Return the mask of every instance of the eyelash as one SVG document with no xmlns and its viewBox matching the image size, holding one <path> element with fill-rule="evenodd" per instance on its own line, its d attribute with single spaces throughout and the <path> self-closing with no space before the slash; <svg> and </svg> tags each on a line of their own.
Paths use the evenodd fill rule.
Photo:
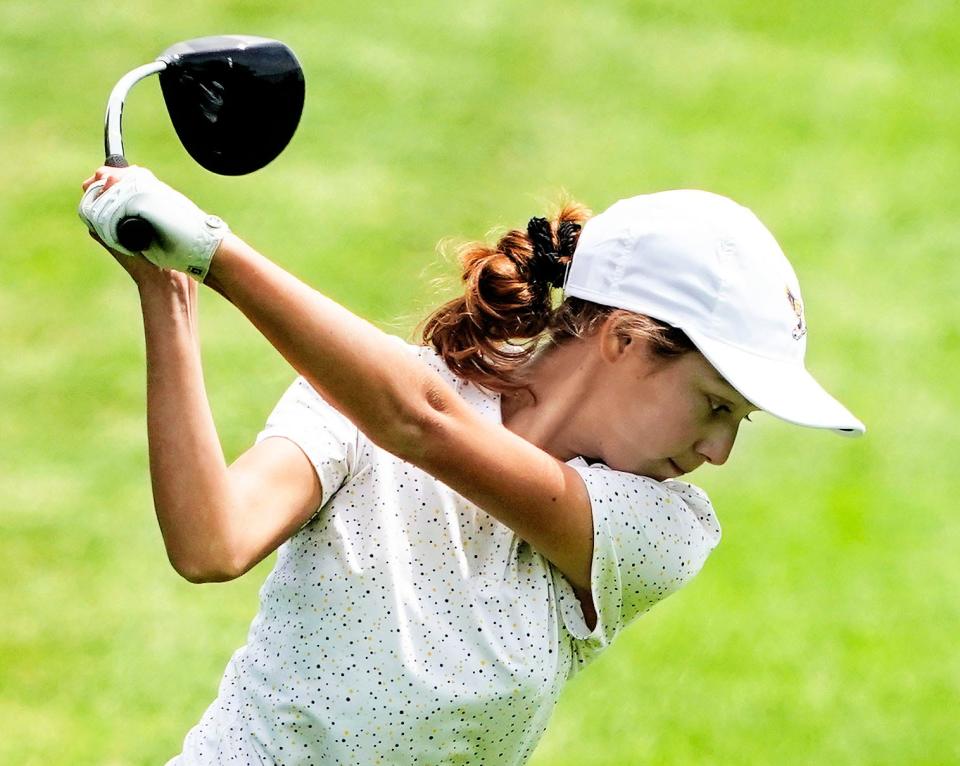
<svg viewBox="0 0 960 766">
<path fill-rule="evenodd" d="M 732 412 L 729 406 L 725 404 L 721 404 L 717 406 L 714 406 L 712 401 L 708 399 L 708 401 L 710 404 L 711 412 L 715 415 L 722 411 L 726 411 L 728 413 Z M 748 422 L 752 422 L 748 414 L 742 418 Z"/>
</svg>

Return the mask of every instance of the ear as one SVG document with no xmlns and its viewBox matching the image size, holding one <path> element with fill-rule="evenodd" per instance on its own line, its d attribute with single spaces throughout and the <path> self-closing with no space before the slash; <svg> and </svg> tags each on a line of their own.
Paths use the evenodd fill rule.
<svg viewBox="0 0 960 766">
<path fill-rule="evenodd" d="M 597 336 L 600 348 L 601 357 L 606 361 L 612 363 L 624 358 L 628 352 L 635 351 L 638 344 L 637 340 L 616 331 L 614 318 L 610 317 L 602 324 Z"/>
</svg>

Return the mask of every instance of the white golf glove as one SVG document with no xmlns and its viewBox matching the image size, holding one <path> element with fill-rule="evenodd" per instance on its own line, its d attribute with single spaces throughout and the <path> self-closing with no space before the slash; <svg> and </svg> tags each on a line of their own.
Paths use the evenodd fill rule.
<svg viewBox="0 0 960 766">
<path fill-rule="evenodd" d="M 120 180 L 103 192 L 104 180 L 96 181 L 88 187 L 80 201 L 79 214 L 90 230 L 112 249 L 132 256 L 137 255 L 121 245 L 117 238 L 117 226 L 125 217 L 139 217 L 151 224 L 156 235 L 142 255 L 157 267 L 185 272 L 201 283 L 206 277 L 213 255 L 229 228 L 219 217 L 206 214 L 189 199 L 159 180 L 146 168 L 134 167 L 126 171 Z"/>
</svg>

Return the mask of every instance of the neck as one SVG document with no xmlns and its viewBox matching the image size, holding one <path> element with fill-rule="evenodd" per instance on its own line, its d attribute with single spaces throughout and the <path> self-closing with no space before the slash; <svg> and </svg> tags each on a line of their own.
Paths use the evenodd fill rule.
<svg viewBox="0 0 960 766">
<path fill-rule="evenodd" d="M 557 346 L 548 346 L 536 355 L 522 371 L 523 378 L 527 381 L 532 392 L 524 390 L 502 394 L 501 403 L 501 415 L 505 427 L 560 460 L 567 461 L 579 455 L 590 455 L 589 447 L 582 440 L 578 426 L 594 368 L 594 362 L 585 344 L 574 340 Z"/>
</svg>

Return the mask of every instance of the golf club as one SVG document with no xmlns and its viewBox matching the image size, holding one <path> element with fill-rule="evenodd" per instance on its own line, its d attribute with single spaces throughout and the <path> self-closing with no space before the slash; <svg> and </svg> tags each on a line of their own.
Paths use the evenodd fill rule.
<svg viewBox="0 0 960 766">
<path fill-rule="evenodd" d="M 133 84 L 158 72 L 165 104 L 178 137 L 190 156 L 206 169 L 222 175 L 243 175 L 260 169 L 277 157 L 290 141 L 298 126 L 305 98 L 305 86 L 302 68 L 291 50 L 278 40 L 246 35 L 220 35 L 193 39 L 171 45 L 155 61 L 130 71 L 117 82 L 110 94 L 105 117 L 105 165 L 113 167 L 127 167 L 122 134 L 122 114 L 124 102 Z M 117 234 L 119 242 L 131 251 L 140 252 L 149 246 L 155 235 L 150 223 L 132 216 L 120 222 Z"/>
</svg>

